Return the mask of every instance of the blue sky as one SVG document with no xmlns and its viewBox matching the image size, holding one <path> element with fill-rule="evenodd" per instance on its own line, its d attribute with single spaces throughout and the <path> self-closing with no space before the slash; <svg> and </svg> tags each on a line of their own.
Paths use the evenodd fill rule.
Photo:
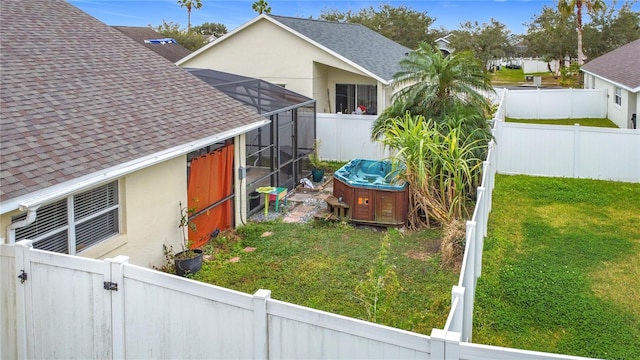
<svg viewBox="0 0 640 360">
<path fill-rule="evenodd" d="M 427 0 L 384 1 L 349 0 L 326 1 L 304 0 L 266 0 L 272 9 L 272 14 L 276 15 L 318 18 L 324 9 L 335 9 L 345 12 L 349 10 L 355 11 L 372 6 L 377 9 L 380 4 L 388 4 L 395 7 L 403 5 L 410 9 L 421 12 L 426 11 L 428 16 L 436 19 L 434 28 L 444 27 L 450 30 L 458 28 L 460 23 L 468 21 L 476 21 L 480 23 L 489 23 L 492 18 L 504 24 L 515 34 L 526 34 L 526 27 L 522 24 L 531 22 L 532 18 L 542 13 L 543 6 L 556 7 L 557 1 L 551 0 L 498 0 L 494 1 L 480 0 L 451 0 L 441 1 Z M 160 25 L 163 20 L 172 21 L 186 28 L 187 24 L 187 10 L 179 6 L 176 0 L 67 0 L 72 4 L 108 25 L 135 26 Z M 230 31 L 254 18 L 258 14 L 250 7 L 256 0 L 202 0 L 203 5 L 201 9 L 192 11 L 191 24 L 198 25 L 205 22 L 222 23 Z M 639 7 L 637 3 L 634 9 Z"/>
</svg>

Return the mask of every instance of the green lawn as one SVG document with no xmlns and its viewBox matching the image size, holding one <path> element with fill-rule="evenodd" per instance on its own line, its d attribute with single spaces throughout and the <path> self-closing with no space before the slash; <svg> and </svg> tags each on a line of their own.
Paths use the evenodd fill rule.
<svg viewBox="0 0 640 360">
<path fill-rule="evenodd" d="M 501 69 L 489 74 L 493 86 L 510 86 L 529 85 L 533 85 L 533 81 L 526 81 L 523 69 L 508 69 L 502 66 Z M 549 72 L 542 73 L 538 73 L 528 74 L 526 75 L 541 76 L 542 86 L 551 86 L 555 87 L 560 86 L 559 80 L 555 78 L 553 74 Z"/>
<path fill-rule="evenodd" d="M 307 224 L 287 224 L 276 221 L 264 223 L 251 223 L 238 229 L 237 237 L 228 233 L 215 239 L 214 260 L 205 262 L 202 269 L 194 275 L 194 279 L 252 294 L 260 288 L 272 290 L 272 298 L 351 317 L 367 320 L 372 320 L 367 311 L 361 294 L 356 291 L 357 286 L 368 278 L 368 271 L 376 264 L 384 237 L 387 232 L 367 227 L 356 227 L 342 223 L 318 221 Z M 458 281 L 459 271 L 440 267 L 439 249 L 441 232 L 436 229 L 407 234 L 394 230 L 388 233 L 390 246 L 385 264 L 397 274 L 399 291 L 390 288 L 381 292 L 381 309 L 376 313 L 378 323 L 424 334 L 430 334 L 432 328 L 443 328 L 450 308 L 451 289 Z M 248 252 L 242 251 L 247 247 L 254 247 L 256 251 Z M 234 256 L 238 262 L 229 262 Z"/>
<path fill-rule="evenodd" d="M 505 121 L 508 122 L 521 123 L 532 124 L 555 125 L 569 125 L 574 126 L 576 123 L 582 126 L 603 127 L 608 128 L 618 128 L 618 126 L 610 120 L 605 118 L 586 118 L 564 119 L 551 119 L 547 120 L 529 119 L 520 119 L 506 118 Z"/>
<path fill-rule="evenodd" d="M 640 226 L 640 184 L 636 184 L 578 179 L 545 178 L 497 175 L 487 237 L 484 248 L 483 267 L 476 294 L 473 341 L 479 343 L 582 356 L 612 359 L 640 359 Z"/>
</svg>

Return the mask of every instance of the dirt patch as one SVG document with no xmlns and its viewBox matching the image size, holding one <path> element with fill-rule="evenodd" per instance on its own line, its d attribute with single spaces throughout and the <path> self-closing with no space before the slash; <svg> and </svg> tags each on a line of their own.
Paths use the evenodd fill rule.
<svg viewBox="0 0 640 360">
<path fill-rule="evenodd" d="M 416 249 L 410 250 L 404 253 L 405 256 L 409 258 L 421 261 L 426 261 L 432 257 L 432 256 L 440 251 L 441 244 L 441 240 L 433 240 L 426 243 L 424 247 L 420 249 Z"/>
<path fill-rule="evenodd" d="M 424 261 L 428 260 L 428 259 L 433 255 L 425 251 L 423 251 L 412 250 L 405 253 L 403 254 L 409 258 L 417 260 Z"/>
</svg>

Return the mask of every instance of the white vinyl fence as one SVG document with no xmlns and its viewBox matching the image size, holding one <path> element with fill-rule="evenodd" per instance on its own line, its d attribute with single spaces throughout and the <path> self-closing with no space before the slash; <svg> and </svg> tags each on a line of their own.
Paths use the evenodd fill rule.
<svg viewBox="0 0 640 360">
<path fill-rule="evenodd" d="M 538 59 L 524 59 L 522 65 L 523 70 L 524 74 L 543 73 L 549 73 L 549 66 L 551 69 L 554 73 L 558 68 L 559 64 L 558 60 L 552 60 L 548 62 L 543 61 Z"/>
<path fill-rule="evenodd" d="M 374 359 L 485 359 L 506 358 L 533 359 L 580 359 L 576 357 L 464 343 L 459 331 L 464 320 L 447 321 L 447 330 L 434 329 L 431 337 L 312 309 L 272 299 L 268 290 L 260 290 L 251 295 L 128 264 L 128 257 L 122 256 L 101 261 L 32 249 L 31 241 L 24 240 L 14 245 L 0 244 L 0 307 L 1 311 L 0 358 L 7 359 L 53 358 L 68 359 L 143 359 L 159 358 L 290 359 L 294 358 L 317 359 L 359 358 Z M 466 318 L 468 309 L 460 298 L 454 298 L 453 318 Z M 465 260 L 467 266 L 478 267 L 477 260 Z M 479 271 L 471 269 L 470 275 L 474 282 Z"/>
<path fill-rule="evenodd" d="M 531 90 L 511 90 L 507 91 L 506 102 L 506 116 L 510 118 L 523 119 L 556 119 L 579 118 L 607 118 L 607 93 L 606 89 L 533 89 Z"/>
<path fill-rule="evenodd" d="M 538 176 L 570 177 L 631 182 L 640 182 L 640 131 L 631 129 L 615 129 L 577 126 L 562 126 L 509 123 L 497 121 L 496 128 L 498 143 L 497 172 L 508 174 L 524 174 Z"/>
<path fill-rule="evenodd" d="M 356 158 L 380 160 L 388 157 L 390 153 L 381 146 L 380 144 L 370 141 L 371 128 L 377 116 L 373 115 L 355 115 L 324 113 L 317 113 L 317 133 L 316 137 L 320 140 L 320 157 L 324 160 L 342 161 L 346 162 Z"/>
<path fill-rule="evenodd" d="M 251 295 L 128 264 L 125 256 L 100 261 L 32 249 L 30 240 L 12 245 L 0 245 L 0 267 L 2 322 L 0 358 L 7 359 L 46 358 L 118 359 L 185 358 L 263 359 L 302 358 L 429 358 L 431 342 L 428 336 L 396 329 L 307 308 L 271 299 L 269 290 L 260 290 Z"/>
</svg>

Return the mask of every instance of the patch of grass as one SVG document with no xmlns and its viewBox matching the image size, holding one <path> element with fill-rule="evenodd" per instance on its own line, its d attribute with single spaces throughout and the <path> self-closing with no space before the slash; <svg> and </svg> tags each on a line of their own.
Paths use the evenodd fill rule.
<svg viewBox="0 0 640 360">
<path fill-rule="evenodd" d="M 499 175 L 496 180 L 488 233 L 484 248 L 483 273 L 479 281 L 476 296 L 474 325 L 474 342 L 541 351 L 610 359 L 640 359 L 640 254 L 640 184 L 576 179 L 543 178 Z"/>
<path fill-rule="evenodd" d="M 554 125 L 572 125 L 578 124 L 581 126 L 601 127 L 610 128 L 618 128 L 618 126 L 610 120 L 606 118 L 585 118 L 563 119 L 551 119 L 547 120 L 533 119 L 520 119 L 506 118 L 505 121 L 507 122 L 520 123 L 531 124 Z"/>
<path fill-rule="evenodd" d="M 501 69 L 494 72 L 490 74 L 491 76 L 491 81 L 493 85 L 502 84 L 519 84 L 524 82 L 525 78 L 523 69 L 508 69 L 502 66 Z"/>
<path fill-rule="evenodd" d="M 214 250 L 214 259 L 205 262 L 201 270 L 192 277 L 197 280 L 252 294 L 260 288 L 272 290 L 272 298 L 364 320 L 369 318 L 366 306 L 358 298 L 356 289 L 361 282 L 369 279 L 369 271 L 375 266 L 380 253 L 382 240 L 388 233 L 389 247 L 385 261 L 396 273 L 400 288 L 391 304 L 386 304 L 385 311 L 376 318 L 378 323 L 424 334 L 430 334 L 432 328 L 443 328 L 449 310 L 451 286 L 457 282 L 459 273 L 455 270 L 440 267 L 439 247 L 441 233 L 437 229 L 403 234 L 395 230 L 389 231 L 340 223 L 318 221 L 306 224 L 289 224 L 275 221 L 264 223 L 251 223 L 238 229 L 237 244 Z M 238 252 L 237 248 L 256 247 L 254 252 Z M 238 262 L 229 262 L 229 251 L 240 258 Z"/>
<path fill-rule="evenodd" d="M 329 161 L 325 161 L 326 165 L 326 170 L 330 172 L 331 173 L 333 173 L 338 170 L 346 164 L 348 162 Z"/>
<path fill-rule="evenodd" d="M 502 66 L 501 69 L 490 74 L 492 86 L 506 86 L 510 85 L 514 86 L 525 85 L 533 85 L 533 81 L 526 81 L 523 69 L 508 69 Z M 554 74 L 549 72 L 544 72 L 540 73 L 526 74 L 528 75 L 541 77 L 541 86 L 551 86 L 555 87 L 560 86 L 560 80 L 555 78 Z"/>
</svg>

